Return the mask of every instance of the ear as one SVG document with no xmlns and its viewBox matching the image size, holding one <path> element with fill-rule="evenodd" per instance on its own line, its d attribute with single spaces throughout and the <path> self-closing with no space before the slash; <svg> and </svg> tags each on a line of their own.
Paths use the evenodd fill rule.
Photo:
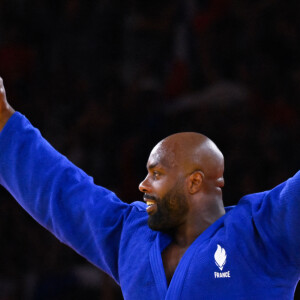
<svg viewBox="0 0 300 300">
<path fill-rule="evenodd" d="M 188 185 L 188 189 L 191 194 L 193 194 L 197 193 L 200 189 L 203 181 L 204 175 L 202 171 L 198 170 L 196 170 L 189 176 L 188 181 L 189 179 Z"/>
</svg>

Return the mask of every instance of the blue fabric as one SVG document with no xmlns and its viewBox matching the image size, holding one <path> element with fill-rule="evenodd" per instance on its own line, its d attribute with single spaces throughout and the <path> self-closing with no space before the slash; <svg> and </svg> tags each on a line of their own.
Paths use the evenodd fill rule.
<svg viewBox="0 0 300 300">
<path fill-rule="evenodd" d="M 129 204 L 123 203 L 113 192 L 94 184 L 92 179 L 55 150 L 41 136 L 38 130 L 33 127 L 26 118 L 19 113 L 15 113 L 7 123 L 0 135 L 0 183 L 9 191 L 25 210 L 59 239 L 114 278 L 120 284 L 125 299 L 166 299 L 170 300 L 189 299 L 291 299 L 300 275 L 300 172 L 272 190 L 243 197 L 237 206 L 226 209 L 227 213 L 213 224 L 198 237 L 186 252 L 180 262 L 168 288 L 160 252 L 172 241 L 169 235 L 150 230 L 147 225 L 147 215 L 144 202 L 136 202 Z"/>
</svg>

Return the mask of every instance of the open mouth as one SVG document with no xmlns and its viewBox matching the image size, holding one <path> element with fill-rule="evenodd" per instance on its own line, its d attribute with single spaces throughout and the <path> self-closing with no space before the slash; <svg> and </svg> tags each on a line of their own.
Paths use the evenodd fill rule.
<svg viewBox="0 0 300 300">
<path fill-rule="evenodd" d="M 151 206 L 156 204 L 157 203 L 153 200 L 146 200 L 146 202 L 147 206 Z"/>
<path fill-rule="evenodd" d="M 144 198 L 145 203 L 146 201 L 147 206 L 146 210 L 149 215 L 153 215 L 152 214 L 156 213 L 157 209 L 157 204 L 155 200 L 151 200 L 151 199 Z"/>
</svg>

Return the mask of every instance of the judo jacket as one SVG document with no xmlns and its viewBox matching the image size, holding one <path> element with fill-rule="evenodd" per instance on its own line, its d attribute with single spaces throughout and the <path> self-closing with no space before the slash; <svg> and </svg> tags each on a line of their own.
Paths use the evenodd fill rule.
<svg viewBox="0 0 300 300">
<path fill-rule="evenodd" d="M 124 203 L 112 192 L 100 186 L 95 185 L 92 178 L 87 175 L 54 149 L 29 122 L 24 116 L 17 112 L 10 118 L 0 135 L 0 184 L 4 186 L 30 215 L 51 232 L 62 242 L 70 246 L 78 253 L 110 275 L 121 287 L 125 300 L 136 300 L 147 299 L 151 300 L 228 299 L 292 299 L 300 274 L 300 172 L 271 190 L 244 196 L 235 207 L 226 208 L 226 214 L 205 230 L 186 251 L 178 265 L 169 286 L 167 284 L 160 252 L 171 242 L 171 237 L 166 234 L 151 230 L 147 225 L 146 205 L 142 202 Z"/>
</svg>

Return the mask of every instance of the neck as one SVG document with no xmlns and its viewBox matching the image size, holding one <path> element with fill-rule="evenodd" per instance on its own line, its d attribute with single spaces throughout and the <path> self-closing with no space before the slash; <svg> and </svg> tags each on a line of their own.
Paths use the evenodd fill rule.
<svg viewBox="0 0 300 300">
<path fill-rule="evenodd" d="M 183 223 L 171 232 L 173 239 L 174 243 L 183 248 L 189 247 L 199 235 L 203 232 L 216 221 L 225 214 L 225 211 L 222 199 L 222 197 L 218 197 L 213 199 L 210 197 L 205 200 L 202 197 L 201 200 L 191 202 L 198 204 L 191 208 L 184 223 Z M 205 203 L 210 205 L 204 205 Z M 199 204 L 201 202 L 201 207 Z"/>
</svg>

